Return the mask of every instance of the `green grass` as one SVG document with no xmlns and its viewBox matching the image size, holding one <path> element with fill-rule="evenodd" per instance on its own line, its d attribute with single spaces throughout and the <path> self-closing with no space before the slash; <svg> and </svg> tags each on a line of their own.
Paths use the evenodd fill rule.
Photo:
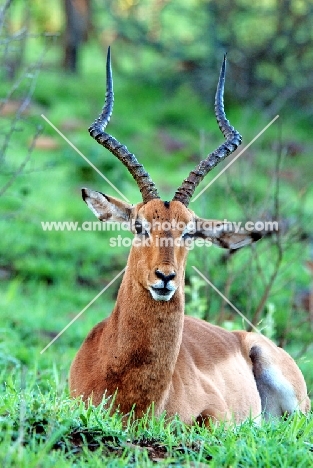
<svg viewBox="0 0 313 468">
<path fill-rule="evenodd" d="M 111 312 L 120 279 L 97 301 L 44 353 L 39 353 L 94 297 L 125 265 L 128 248 L 109 249 L 109 232 L 43 232 L 41 221 L 91 221 L 95 219 L 81 200 L 80 187 L 85 186 L 114 195 L 112 189 L 39 117 L 42 112 L 134 203 L 140 201 L 140 194 L 131 177 L 111 155 L 90 139 L 86 129 L 101 109 L 104 93 L 104 58 L 93 43 L 84 53 L 81 75 L 73 77 L 65 75 L 54 66 L 58 49 L 50 50 L 36 87 L 33 106 L 17 127 L 1 167 L 0 188 L 10 179 L 10 175 L 23 160 L 37 124 L 44 124 L 44 134 L 53 138 L 57 146 L 54 150 L 35 149 L 24 171 L 1 198 L 0 242 L 0 302 L 1 318 L 0 341 L 1 386 L 0 403 L 0 456 L 2 466 L 37 467 L 62 466 L 152 466 L 154 458 L 163 466 L 254 466 L 308 466 L 312 465 L 313 417 L 295 416 L 285 421 L 263 422 L 259 428 L 251 421 L 230 429 L 215 427 L 210 431 L 197 426 L 185 427 L 178 419 L 169 423 L 164 418 L 156 419 L 150 414 L 142 420 L 123 428 L 119 414 L 111 415 L 98 408 L 85 409 L 80 403 L 68 399 L 67 374 L 75 353 L 91 328 Z M 149 171 L 165 199 L 171 199 L 174 191 L 198 160 L 221 142 L 211 106 L 203 102 L 186 85 L 175 89 L 162 88 L 155 78 L 143 81 L 132 79 L 128 61 L 116 76 L 116 104 L 109 130 L 135 153 Z M 311 258 L 312 207 L 313 197 L 311 182 L 313 174 L 308 130 L 302 120 L 297 123 L 286 110 L 281 116 L 284 153 L 288 142 L 301 143 L 303 147 L 296 156 L 284 156 L 279 193 L 281 216 L 289 227 L 283 237 L 284 256 L 281 268 L 261 315 L 260 328 L 289 351 L 303 371 L 311 396 L 313 392 L 313 361 L 312 338 L 308 311 L 297 298 L 299 294 L 310 289 L 312 279 L 305 263 Z M 230 329 L 247 327 L 211 290 L 196 279 L 191 266 L 196 265 L 250 320 L 272 273 L 277 252 L 270 237 L 261 241 L 254 250 L 244 249 L 228 259 L 224 251 L 214 249 L 191 251 L 186 276 L 188 313 L 203 316 Z M 279 131 L 275 124 L 195 203 L 189 206 L 201 216 L 233 220 L 257 219 L 263 215 L 273 213 L 275 185 L 275 164 Z M 231 108 L 228 116 L 244 136 L 245 144 L 269 122 L 268 117 L 257 115 L 252 108 Z M 9 129 L 10 117 L 2 118 L 2 129 Z M 5 95 L 10 83 L 1 81 L 0 90 Z M 167 147 L 174 139 L 181 145 L 175 150 Z M 207 183 L 217 174 L 207 176 Z"/>
<path fill-rule="evenodd" d="M 111 415 L 100 407 L 90 407 L 86 409 L 83 405 L 68 398 L 64 376 L 55 367 L 42 374 L 37 367 L 26 368 L 7 364 L 10 372 L 5 381 L 5 394 L 1 399 L 0 407 L 2 416 L 0 420 L 1 435 L 0 458 L 2 466 L 15 466 L 31 468 L 41 466 L 107 466 L 112 467 L 153 466 L 156 461 L 162 466 L 199 466 L 208 465 L 212 467 L 228 466 L 235 467 L 289 467 L 293 466 L 306 467 L 313 463 L 313 418 L 295 415 L 284 421 L 270 421 L 257 425 L 251 420 L 235 427 L 226 428 L 222 425 L 213 427 L 209 430 L 197 425 L 190 427 L 183 425 L 177 418 L 169 422 L 164 417 L 154 418 L 152 410 L 141 420 L 122 425 L 121 415 L 116 413 Z"/>
</svg>

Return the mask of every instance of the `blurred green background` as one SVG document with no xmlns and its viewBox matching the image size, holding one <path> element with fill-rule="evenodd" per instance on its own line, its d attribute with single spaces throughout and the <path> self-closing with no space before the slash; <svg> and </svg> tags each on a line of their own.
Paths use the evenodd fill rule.
<svg viewBox="0 0 313 468">
<path fill-rule="evenodd" d="M 115 282 L 43 355 L 39 353 L 94 297 L 125 266 L 128 248 L 109 248 L 110 233 L 93 231 L 43 231 L 41 221 L 96 221 L 81 199 L 80 188 L 85 186 L 116 196 L 113 190 L 39 115 L 44 115 L 123 192 L 132 203 L 140 202 L 139 190 L 125 168 L 109 153 L 90 138 L 87 129 L 102 107 L 105 91 L 105 60 L 107 48 L 111 44 L 115 91 L 115 108 L 108 130 L 131 150 L 146 167 L 164 199 L 171 199 L 176 188 L 199 161 L 223 141 L 214 118 L 214 94 L 223 53 L 228 52 L 225 103 L 228 118 L 243 136 L 243 145 L 247 145 L 278 113 L 281 117 L 190 207 L 203 217 L 238 221 L 279 219 L 279 235 L 269 234 L 253 248 L 247 248 L 234 253 L 215 248 L 194 250 L 190 253 L 186 279 L 187 312 L 231 329 L 249 328 L 222 299 L 196 275 L 191 266 L 195 265 L 265 334 L 291 353 L 303 371 L 311 393 L 313 389 L 313 252 L 312 221 L 313 201 L 312 180 L 313 68 L 313 0 L 265 0 L 252 4 L 248 0 L 222 1 L 194 0 L 106 0 L 54 0 L 47 2 L 36 0 L 8 0 L 1 5 L 0 22 L 1 67 L 0 198 L 0 305 L 1 309 L 0 354 L 3 381 L 7 381 L 9 373 L 18 377 L 21 367 L 33 373 L 40 388 L 44 390 L 52 372 L 57 372 L 59 385 L 64 389 L 71 360 L 89 330 L 112 311 L 120 280 Z M 227 160 L 206 177 L 199 191 L 226 165 Z"/>
</svg>

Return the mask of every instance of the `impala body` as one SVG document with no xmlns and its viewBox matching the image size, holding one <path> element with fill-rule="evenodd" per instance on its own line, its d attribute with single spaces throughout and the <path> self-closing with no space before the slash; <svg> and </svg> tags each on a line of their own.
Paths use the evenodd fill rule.
<svg viewBox="0 0 313 468">
<path fill-rule="evenodd" d="M 298 410 L 309 412 L 310 403 L 304 379 L 294 360 L 284 351 L 261 334 L 242 331 L 230 332 L 201 320 L 184 315 L 184 274 L 189 240 L 201 238 L 221 247 L 237 249 L 261 239 L 259 233 L 242 230 L 238 233 L 222 221 L 201 219 L 187 207 L 196 187 L 210 170 L 237 148 L 241 141 L 240 135 L 229 123 L 224 113 L 223 96 L 225 73 L 225 58 L 222 67 L 215 102 L 215 110 L 217 121 L 226 141 L 198 165 L 183 182 L 170 202 L 160 200 L 156 187 L 143 167 L 132 154 L 113 137 L 104 132 L 113 110 L 113 89 L 109 50 L 107 62 L 107 89 L 105 106 L 99 117 L 89 129 L 91 135 L 123 162 L 136 180 L 144 201 L 133 206 L 110 196 L 83 188 L 83 199 L 99 220 L 126 223 L 134 234 L 135 243 L 131 248 L 125 272 L 114 309 L 110 317 L 95 326 L 84 341 L 73 362 L 70 373 L 70 394 L 99 406 L 104 397 L 114 396 L 113 409 L 118 408 L 126 415 L 133 409 L 136 417 L 141 417 L 153 402 L 157 416 L 165 410 L 168 416 L 178 414 L 184 422 L 241 421 L 249 417 L 259 418 L 261 414 L 278 416 Z"/>
</svg>

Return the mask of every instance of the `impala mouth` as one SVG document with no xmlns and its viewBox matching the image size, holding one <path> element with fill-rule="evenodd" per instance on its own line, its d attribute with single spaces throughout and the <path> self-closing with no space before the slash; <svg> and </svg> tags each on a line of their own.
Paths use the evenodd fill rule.
<svg viewBox="0 0 313 468">
<path fill-rule="evenodd" d="M 172 297 L 174 294 L 176 290 L 176 288 L 172 286 L 168 287 L 154 287 L 152 286 L 148 288 L 153 298 L 154 299 L 158 301 L 169 301 Z"/>
<path fill-rule="evenodd" d="M 168 295 L 173 292 L 172 291 L 167 288 L 152 288 L 156 294 L 157 293 L 159 295 L 164 296 Z"/>
</svg>

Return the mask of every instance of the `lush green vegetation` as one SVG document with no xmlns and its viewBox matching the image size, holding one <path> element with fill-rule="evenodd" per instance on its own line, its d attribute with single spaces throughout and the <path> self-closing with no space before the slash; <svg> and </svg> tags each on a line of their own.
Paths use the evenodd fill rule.
<svg viewBox="0 0 313 468">
<path fill-rule="evenodd" d="M 71 221 L 81 223 L 95 220 L 80 199 L 80 187 L 86 186 L 114 195 L 113 189 L 40 117 L 41 112 L 134 203 L 140 200 L 138 189 L 122 165 L 90 138 L 86 129 L 99 112 L 104 96 L 105 51 L 94 40 L 82 51 L 80 75 L 66 75 L 56 66 L 61 50 L 53 44 L 46 52 L 31 104 L 18 122 L 1 160 L 0 189 L 6 185 L 26 158 L 38 125 L 45 126 L 25 167 L 1 196 L 0 243 L 0 302 L 2 325 L 0 331 L 1 388 L 0 403 L 0 458 L 3 466 L 35 467 L 64 466 L 151 466 L 155 460 L 166 466 L 265 466 L 310 466 L 313 461 L 313 418 L 296 415 L 286 421 L 271 421 L 258 427 L 252 420 L 230 430 L 217 426 L 210 431 L 196 426 L 187 429 L 177 420 L 167 423 L 164 418 L 157 420 L 150 414 L 143 420 L 122 428 L 120 415 L 109 416 L 99 408 L 87 409 L 68 398 L 67 375 L 72 358 L 89 330 L 112 310 L 120 279 L 115 282 L 44 354 L 39 353 L 125 266 L 128 248 L 109 248 L 111 233 L 103 231 L 43 231 L 41 221 Z M 304 373 L 311 395 L 313 391 L 312 304 L 312 212 L 313 194 L 311 185 L 313 170 L 310 160 L 311 136 L 305 116 L 285 108 L 280 117 L 191 207 L 201 216 L 233 220 L 265 220 L 279 215 L 283 227 L 280 236 L 268 235 L 252 249 L 246 248 L 231 256 L 216 248 L 194 250 L 190 252 L 187 274 L 187 311 L 230 329 L 248 327 L 229 306 L 199 278 L 191 267 L 195 265 L 260 329 L 291 353 Z M 184 80 L 183 72 L 174 86 L 162 86 L 162 74 L 166 73 L 166 67 L 160 71 L 155 63 L 155 53 L 143 48 L 136 51 L 137 59 L 145 62 L 145 74 L 135 71 L 129 58 L 119 52 L 124 44 L 117 41 L 113 47 L 113 66 L 119 70 L 115 75 L 116 104 L 109 130 L 132 150 L 144 164 L 159 188 L 164 199 L 170 199 L 175 189 L 198 161 L 221 142 L 221 138 L 213 114 L 213 89 L 208 89 L 208 100 L 201 99 Z M 229 109 L 226 103 L 229 119 L 243 135 L 245 145 L 272 119 L 265 114 L 255 112 L 253 103 L 241 107 L 235 104 Z M 7 102 L 14 102 L 20 99 L 33 81 L 33 75 L 25 75 L 20 85 Z M 42 43 L 35 38 L 27 50 L 26 62 L 32 63 L 42 52 Z M 16 113 L 2 109 L 3 143 Z M 0 94 L 6 97 L 11 85 L 7 78 L 0 82 Z M 159 76 L 146 76 L 156 66 Z M 217 174 L 217 170 L 206 178 L 208 183 Z M 218 69 L 208 71 L 217 77 Z"/>
<path fill-rule="evenodd" d="M 14 373 L 11 379 L 7 377 L 6 394 L 1 403 L 1 436 L 0 455 L 2 466 L 29 468 L 41 466 L 48 467 L 90 466 L 127 467 L 133 466 L 144 467 L 154 466 L 156 461 L 160 466 L 185 466 L 200 467 L 208 465 L 214 467 L 228 466 L 267 467 L 306 467 L 312 464 L 312 443 L 313 421 L 302 416 L 295 416 L 283 422 L 271 421 L 258 426 L 251 420 L 235 428 L 213 427 L 211 431 L 199 426 L 186 427 L 177 419 L 168 424 L 163 417 L 156 419 L 150 413 L 142 419 L 123 428 L 120 415 L 116 414 L 110 417 L 100 408 L 91 408 L 87 410 L 81 405 L 68 399 L 64 390 L 65 381 L 59 378 L 58 370 L 46 371 L 46 375 L 38 376 L 38 369 L 32 370 L 28 369 L 27 376 L 23 373 L 18 376 Z"/>
</svg>

